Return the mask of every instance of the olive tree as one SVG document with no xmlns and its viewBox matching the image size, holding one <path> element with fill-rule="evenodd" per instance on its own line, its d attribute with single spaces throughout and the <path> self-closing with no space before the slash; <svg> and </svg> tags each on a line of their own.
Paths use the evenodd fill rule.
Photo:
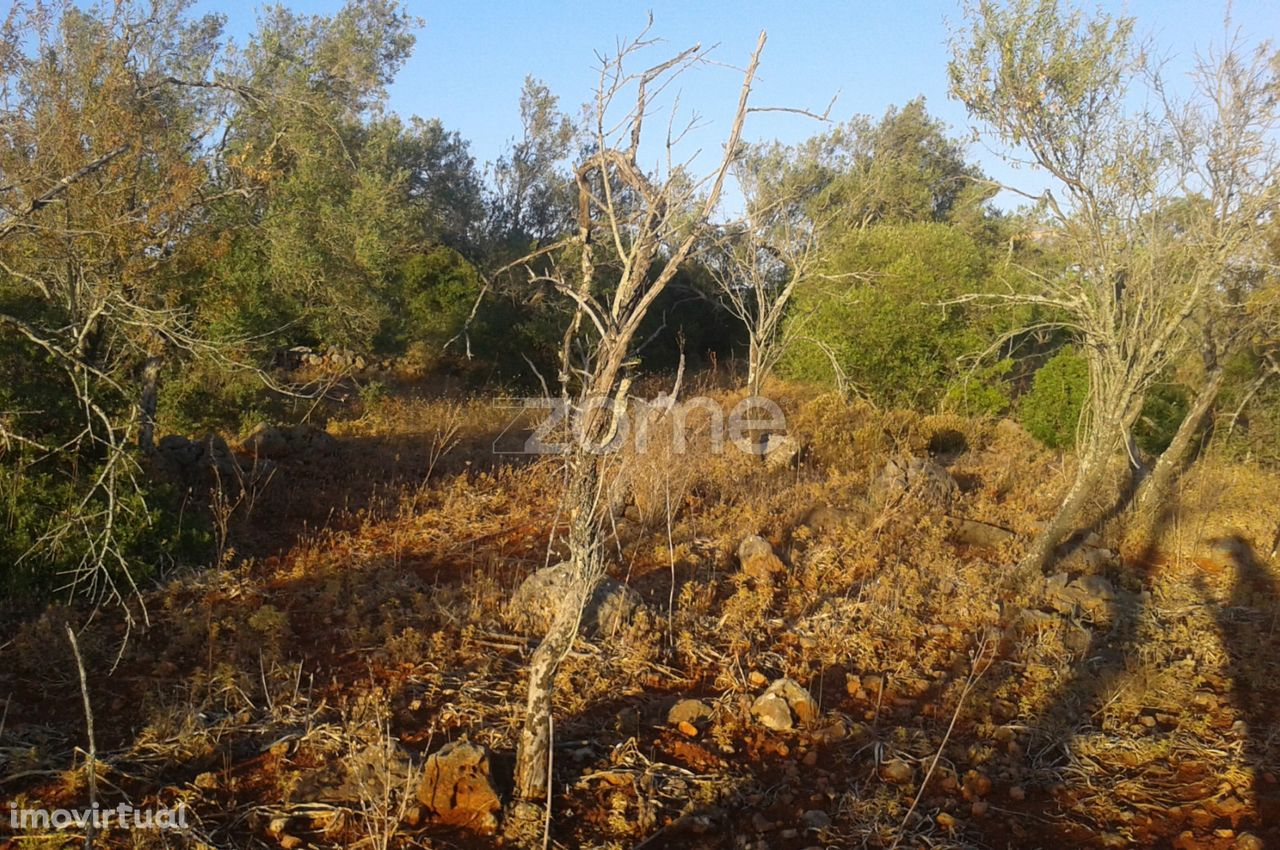
<svg viewBox="0 0 1280 850">
<path fill-rule="evenodd" d="M 1267 43 L 1247 51 L 1236 37 L 1217 51 L 1197 60 L 1192 76 L 1197 97 L 1185 102 L 1166 95 L 1165 102 L 1178 119 L 1174 123 L 1176 143 L 1191 166 L 1194 183 L 1188 187 L 1188 200 L 1172 218 L 1193 252 L 1225 239 L 1223 246 L 1207 260 L 1205 272 L 1214 281 L 1192 317 L 1198 380 L 1192 401 L 1169 446 L 1163 451 L 1137 491 L 1136 504 L 1146 518 L 1153 521 L 1168 498 L 1177 475 L 1185 467 L 1212 415 L 1227 382 L 1227 366 L 1236 355 L 1250 348 L 1260 361 L 1257 377 L 1244 392 L 1243 405 L 1277 372 L 1276 351 L 1266 340 L 1277 322 L 1271 299 L 1277 283 L 1268 238 L 1280 196 L 1279 155 L 1274 135 L 1279 117 L 1276 106 L 1280 93 L 1280 57 Z"/>
<path fill-rule="evenodd" d="M 1271 102 L 1251 98 L 1246 106 L 1201 90 L 1190 104 L 1142 106 L 1142 95 L 1160 93 L 1159 76 L 1134 41 L 1132 19 L 1067 10 L 1056 0 L 1015 0 L 1007 5 L 981 0 L 965 9 L 968 27 L 954 34 L 950 67 L 951 93 L 1011 151 L 1026 153 L 1054 184 L 1037 197 L 1049 226 L 1046 237 L 1068 262 L 1059 269 L 1035 272 L 1035 287 L 1000 297 L 1046 308 L 1076 339 L 1088 363 L 1090 396 L 1080 436 L 1077 473 L 1056 514 L 1034 541 L 1022 564 L 1027 571 L 1044 569 L 1088 502 L 1103 488 L 1112 461 L 1127 448 L 1148 389 L 1176 362 L 1191 340 L 1192 318 L 1220 284 L 1225 270 L 1256 229 L 1263 200 L 1259 187 L 1267 152 L 1254 146 Z"/>
</svg>

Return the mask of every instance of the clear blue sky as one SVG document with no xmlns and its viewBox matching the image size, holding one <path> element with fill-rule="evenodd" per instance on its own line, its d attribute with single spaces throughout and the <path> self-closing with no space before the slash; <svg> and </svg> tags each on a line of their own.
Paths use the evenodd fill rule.
<svg viewBox="0 0 1280 850">
<path fill-rule="evenodd" d="M 408 1 L 411 9 L 425 20 L 413 54 L 391 90 L 391 108 L 402 114 L 435 117 L 467 138 L 480 165 L 494 159 L 519 129 L 517 99 L 525 75 L 541 78 L 573 111 L 588 98 L 595 80 L 595 51 L 611 49 L 619 36 L 635 36 L 645 24 L 647 10 L 654 12 L 654 31 L 673 52 L 696 43 L 717 44 L 716 59 L 743 65 L 761 28 L 770 33 L 756 88 L 755 104 L 824 108 L 834 93 L 840 93 L 831 117 L 842 120 L 858 113 L 877 115 L 922 93 L 930 111 L 962 134 L 969 126 L 962 106 L 946 98 L 947 26 L 960 18 L 960 3 L 949 0 L 751 0 L 747 2 L 574 0 L 543 2 L 504 0 L 453 0 L 449 2 Z M 1222 35 L 1225 2 L 1186 0 L 1131 0 L 1101 3 L 1107 10 L 1136 16 L 1140 33 L 1149 36 L 1175 72 Z M 708 162 L 717 154 L 735 99 L 740 76 L 726 68 L 703 68 L 683 78 L 681 106 L 697 109 L 706 125 L 692 140 Z M 1232 7 L 1233 21 L 1252 39 L 1280 39 L 1280 5 L 1274 0 L 1236 0 Z M 819 130 L 817 122 L 785 114 L 753 115 L 746 136 L 796 141 Z M 237 36 L 252 29 L 258 4 L 252 0 L 204 0 L 196 8 L 226 12 L 230 31 Z M 980 143 L 970 151 L 995 178 L 1036 191 L 1043 184 L 1034 174 L 1010 169 Z M 294 0 L 285 4 L 301 12 L 328 13 L 341 6 L 336 0 Z"/>
</svg>

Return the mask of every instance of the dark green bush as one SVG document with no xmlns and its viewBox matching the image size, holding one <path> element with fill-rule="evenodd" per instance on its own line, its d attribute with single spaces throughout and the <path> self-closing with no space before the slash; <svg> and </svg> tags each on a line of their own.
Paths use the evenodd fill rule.
<svg viewBox="0 0 1280 850">
<path fill-rule="evenodd" d="M 974 370 L 971 359 L 986 350 L 1008 319 L 1001 310 L 950 303 L 959 296 L 984 291 L 990 269 L 983 252 L 967 234 L 942 223 L 881 225 L 849 235 L 831 254 L 822 275 L 798 288 L 790 315 L 791 333 L 798 338 L 781 365 L 782 373 L 795 379 L 828 383 L 834 379 L 833 357 L 850 382 L 881 406 L 933 408 L 942 403 L 975 414 L 1000 412 L 1009 402 L 1002 378 L 1007 363 Z"/>
<path fill-rule="evenodd" d="M 1031 390 L 1020 398 L 1018 408 L 1020 420 L 1027 431 L 1049 447 L 1062 448 L 1074 445 L 1083 405 L 1089 390 L 1088 368 L 1085 359 L 1072 348 L 1064 348 L 1035 372 Z"/>
</svg>

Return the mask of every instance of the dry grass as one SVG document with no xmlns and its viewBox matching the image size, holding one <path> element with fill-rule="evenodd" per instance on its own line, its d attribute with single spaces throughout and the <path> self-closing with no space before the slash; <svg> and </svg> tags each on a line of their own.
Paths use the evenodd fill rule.
<svg viewBox="0 0 1280 850">
<path fill-rule="evenodd" d="M 1094 508 L 1104 541 L 1131 560 L 1100 567 L 1121 593 L 1097 616 L 1050 614 L 1034 590 L 1001 589 L 1021 543 L 988 553 L 950 542 L 951 519 L 909 506 L 875 514 L 866 489 L 888 456 L 936 452 L 962 487 L 951 514 L 999 524 L 1025 536 L 1049 515 L 1071 472 L 1072 459 L 1043 450 L 1010 422 L 889 412 L 779 384 L 770 388 L 805 450 L 795 465 L 776 471 L 735 451 L 708 454 L 709 427 L 696 419 L 687 452 L 655 428 L 647 451 L 623 450 L 615 467 L 611 574 L 642 594 L 647 612 L 619 634 L 578 642 L 563 668 L 557 697 L 556 840 L 568 847 L 680 846 L 735 847 L 729 828 L 772 846 L 1015 846 L 1168 841 L 1189 829 L 1202 847 L 1228 846 L 1213 830 L 1260 831 L 1275 812 L 1280 651 L 1272 638 L 1280 613 L 1268 548 L 1280 516 L 1276 472 L 1204 459 L 1185 480 L 1153 561 L 1132 561 L 1151 542 L 1131 539 L 1125 514 L 1107 521 L 1103 502 Z M 369 405 L 358 419 L 329 424 L 344 448 L 322 471 L 284 467 L 270 487 L 318 481 L 313 499 L 368 486 L 375 497 L 334 512 L 324 528 L 302 529 L 276 554 L 176 579 L 153 594 L 154 629 L 130 642 L 116 674 L 91 681 L 100 720 L 103 796 L 188 802 L 211 846 L 280 843 L 279 819 L 313 846 L 412 846 L 439 834 L 430 823 L 408 826 L 407 789 L 391 780 L 397 746 L 417 758 L 462 733 L 502 754 L 515 746 L 530 639 L 505 625 L 504 605 L 522 578 L 553 558 L 560 476 L 555 458 L 492 460 L 492 439 L 507 423 L 492 403 L 387 399 Z M 5 651 L 0 694 L 11 694 L 0 738 L 0 792 L 54 805 L 83 793 L 71 774 L 81 721 L 58 635 L 70 611 L 55 608 L 17 630 Z M 786 674 L 809 688 L 823 711 L 813 729 L 769 733 L 750 720 L 749 704 L 766 682 Z M 338 764 L 370 751 L 384 754 L 387 779 L 344 801 L 317 802 L 317 781 Z M 773 584 L 739 574 L 735 547 L 749 533 L 768 537 L 788 566 Z M 692 738 L 664 725 L 666 707 L 688 694 L 713 704 L 713 721 Z M 1205 560 L 1205 546 L 1226 535 L 1251 543 L 1250 574 Z M 90 668 L 106 669 L 118 643 L 115 623 L 104 617 L 83 638 Z M 994 646 L 989 668 L 971 683 L 974 647 L 988 634 Z M 267 534 L 278 506 L 268 492 L 255 511 L 256 534 Z M 846 512 L 818 529 L 800 524 L 812 508 L 824 505 Z M 800 816 L 817 809 L 831 820 L 820 832 L 806 830 Z M 727 408 L 740 396 L 706 387 Z M 99 846 L 126 846 L 130 838 L 110 834 Z"/>
</svg>

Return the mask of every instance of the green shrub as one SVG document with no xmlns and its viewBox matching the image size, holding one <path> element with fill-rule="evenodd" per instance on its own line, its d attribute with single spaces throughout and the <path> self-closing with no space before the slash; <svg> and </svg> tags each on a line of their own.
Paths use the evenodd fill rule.
<svg viewBox="0 0 1280 850">
<path fill-rule="evenodd" d="M 1032 387 L 1019 401 L 1019 419 L 1029 433 L 1051 448 L 1061 448 L 1074 445 L 1083 405 L 1089 390 L 1088 368 L 1085 359 L 1072 348 L 1064 348 L 1035 372 Z"/>
<path fill-rule="evenodd" d="M 1190 393 L 1185 387 L 1175 384 L 1161 384 L 1154 387 L 1147 393 L 1139 419 L 1134 428 L 1134 437 L 1140 449 L 1151 454 L 1159 454 L 1169 446 L 1188 411 L 1191 399 Z"/>
<path fill-rule="evenodd" d="M 381 350 L 403 353 L 413 347 L 419 350 L 439 353 L 447 342 L 461 331 L 481 290 L 482 283 L 479 273 L 461 254 L 447 247 L 437 247 L 425 253 L 416 254 L 403 261 L 394 279 L 390 294 L 394 308 L 385 320 L 374 343 Z"/>
<path fill-rule="evenodd" d="M 781 365 L 782 373 L 795 379 L 831 384 L 835 376 L 834 359 L 849 381 L 879 405 L 928 409 L 944 404 L 972 413 L 998 413 L 1009 405 L 1002 378 L 1008 364 L 973 370 L 971 358 L 985 351 L 1009 319 L 1002 310 L 949 303 L 959 296 L 985 291 L 989 266 L 979 246 L 961 230 L 938 223 L 880 225 L 851 235 L 832 251 L 822 275 L 798 287 L 789 319 L 791 333 L 798 338 Z"/>
<path fill-rule="evenodd" d="M 0 596 L 12 600 L 41 600 L 70 585 L 78 568 L 89 553 L 89 538 L 77 527 L 81 517 L 94 529 L 95 515 L 106 507 L 102 493 L 84 503 L 85 479 L 91 479 L 101 470 L 91 467 L 75 473 L 47 461 L 24 465 L 11 455 L 0 468 L 0 564 L 5 565 L 0 577 Z M 113 527 L 115 542 L 128 568 L 109 558 L 104 563 L 105 574 L 126 598 L 130 594 L 129 579 L 140 584 L 153 577 L 162 566 L 176 561 L 194 563 L 207 558 L 212 537 L 203 512 L 182 511 L 178 494 L 168 487 L 148 483 L 143 491 L 124 486 L 117 492 Z M 57 546 L 48 545 L 47 536 L 69 522 L 73 524 L 70 532 L 59 537 Z M 105 586 L 100 577 L 94 583 L 79 586 L 81 591 L 101 592 Z"/>
</svg>

